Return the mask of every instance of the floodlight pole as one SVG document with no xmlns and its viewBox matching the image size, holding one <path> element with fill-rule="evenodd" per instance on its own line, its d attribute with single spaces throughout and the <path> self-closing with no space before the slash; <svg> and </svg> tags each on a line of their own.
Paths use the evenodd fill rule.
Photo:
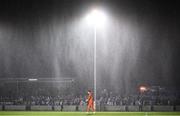
<svg viewBox="0 0 180 116">
<path fill-rule="evenodd" d="M 103 18 L 105 18 L 104 15 L 104 13 L 100 12 L 95 9 L 87 16 L 88 21 L 92 23 L 93 25 L 93 31 L 94 41 L 93 45 L 94 43 L 94 47 L 93 52 L 94 52 L 93 65 L 93 69 L 94 75 L 93 73 L 94 81 L 94 108 L 96 111 L 97 99 L 96 95 L 97 91 L 96 89 L 97 87 L 97 73 L 96 75 L 97 71 L 97 67 L 95 66 L 97 66 L 96 61 L 97 63 L 97 55 L 96 51 L 97 52 L 96 48 L 97 46 L 96 41 L 97 43 L 96 39 L 97 41 L 97 26 L 99 25 L 98 23 L 102 24 L 101 23 L 100 21 L 104 22 L 102 21 L 104 21 Z M 102 20 L 99 20 L 100 17 Z"/>
<path fill-rule="evenodd" d="M 94 25 L 94 108 L 96 111 L 96 102 L 97 104 L 96 97 L 96 25 Z"/>
</svg>

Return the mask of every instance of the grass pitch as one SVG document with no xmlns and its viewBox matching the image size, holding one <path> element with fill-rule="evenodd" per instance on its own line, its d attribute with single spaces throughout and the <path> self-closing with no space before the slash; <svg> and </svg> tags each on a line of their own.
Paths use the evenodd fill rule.
<svg viewBox="0 0 180 116">
<path fill-rule="evenodd" d="M 0 114 L 0 116 L 180 116 L 180 112 L 96 112 L 95 114 L 91 113 L 81 112 L 56 112 L 50 111 L 52 112 L 44 111 L 45 112 L 41 111 L 34 111 L 36 112 L 32 111 L 1 111 Z"/>
</svg>

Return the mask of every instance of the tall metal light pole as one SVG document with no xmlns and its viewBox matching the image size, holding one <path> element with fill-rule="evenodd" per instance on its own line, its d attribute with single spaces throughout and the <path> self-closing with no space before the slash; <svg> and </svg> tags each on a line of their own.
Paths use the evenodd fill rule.
<svg viewBox="0 0 180 116">
<path fill-rule="evenodd" d="M 97 45 L 96 43 L 97 33 L 96 35 L 97 31 L 97 28 L 103 25 L 104 25 L 104 24 L 106 17 L 104 13 L 96 9 L 94 9 L 87 17 L 88 22 L 91 23 L 92 27 L 93 26 L 94 31 L 93 35 L 94 33 L 94 57 L 93 61 L 94 59 L 93 63 L 94 67 L 93 66 L 94 71 L 93 69 L 94 75 L 93 73 L 94 79 L 94 103 L 95 101 L 94 106 L 95 110 L 96 109 L 96 105 L 97 101 L 96 97 L 97 89 L 96 91 L 97 85 L 97 81 L 96 83 L 97 79 L 97 75 L 96 71 L 97 73 L 96 67 L 97 69 L 96 62 L 97 58 L 96 49 Z"/>
<path fill-rule="evenodd" d="M 94 27 L 94 102 L 95 100 L 94 107 L 96 111 L 96 91 L 97 93 L 96 88 L 96 78 L 97 80 L 96 71 L 96 24 Z"/>
</svg>

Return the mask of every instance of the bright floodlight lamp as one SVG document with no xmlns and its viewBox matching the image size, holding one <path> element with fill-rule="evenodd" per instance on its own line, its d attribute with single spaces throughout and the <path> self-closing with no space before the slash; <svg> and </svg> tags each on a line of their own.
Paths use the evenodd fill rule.
<svg viewBox="0 0 180 116">
<path fill-rule="evenodd" d="M 86 19 L 89 24 L 95 26 L 96 27 L 100 27 L 104 26 L 107 19 L 107 18 L 104 12 L 100 11 L 100 10 L 95 9 L 91 11 L 90 14 L 87 15 Z"/>
<path fill-rule="evenodd" d="M 28 79 L 28 81 L 37 81 L 39 79 L 37 79 L 31 78 L 33 79 Z"/>
<path fill-rule="evenodd" d="M 144 92 L 148 90 L 147 89 L 145 86 L 141 86 L 140 88 L 140 92 Z"/>
</svg>

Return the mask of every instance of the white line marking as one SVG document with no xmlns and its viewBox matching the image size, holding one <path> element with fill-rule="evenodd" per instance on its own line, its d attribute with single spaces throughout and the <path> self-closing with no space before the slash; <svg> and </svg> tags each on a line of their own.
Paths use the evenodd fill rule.
<svg viewBox="0 0 180 116">
<path fill-rule="evenodd" d="M 145 112 L 145 116 L 148 116 L 147 112 Z"/>
</svg>

